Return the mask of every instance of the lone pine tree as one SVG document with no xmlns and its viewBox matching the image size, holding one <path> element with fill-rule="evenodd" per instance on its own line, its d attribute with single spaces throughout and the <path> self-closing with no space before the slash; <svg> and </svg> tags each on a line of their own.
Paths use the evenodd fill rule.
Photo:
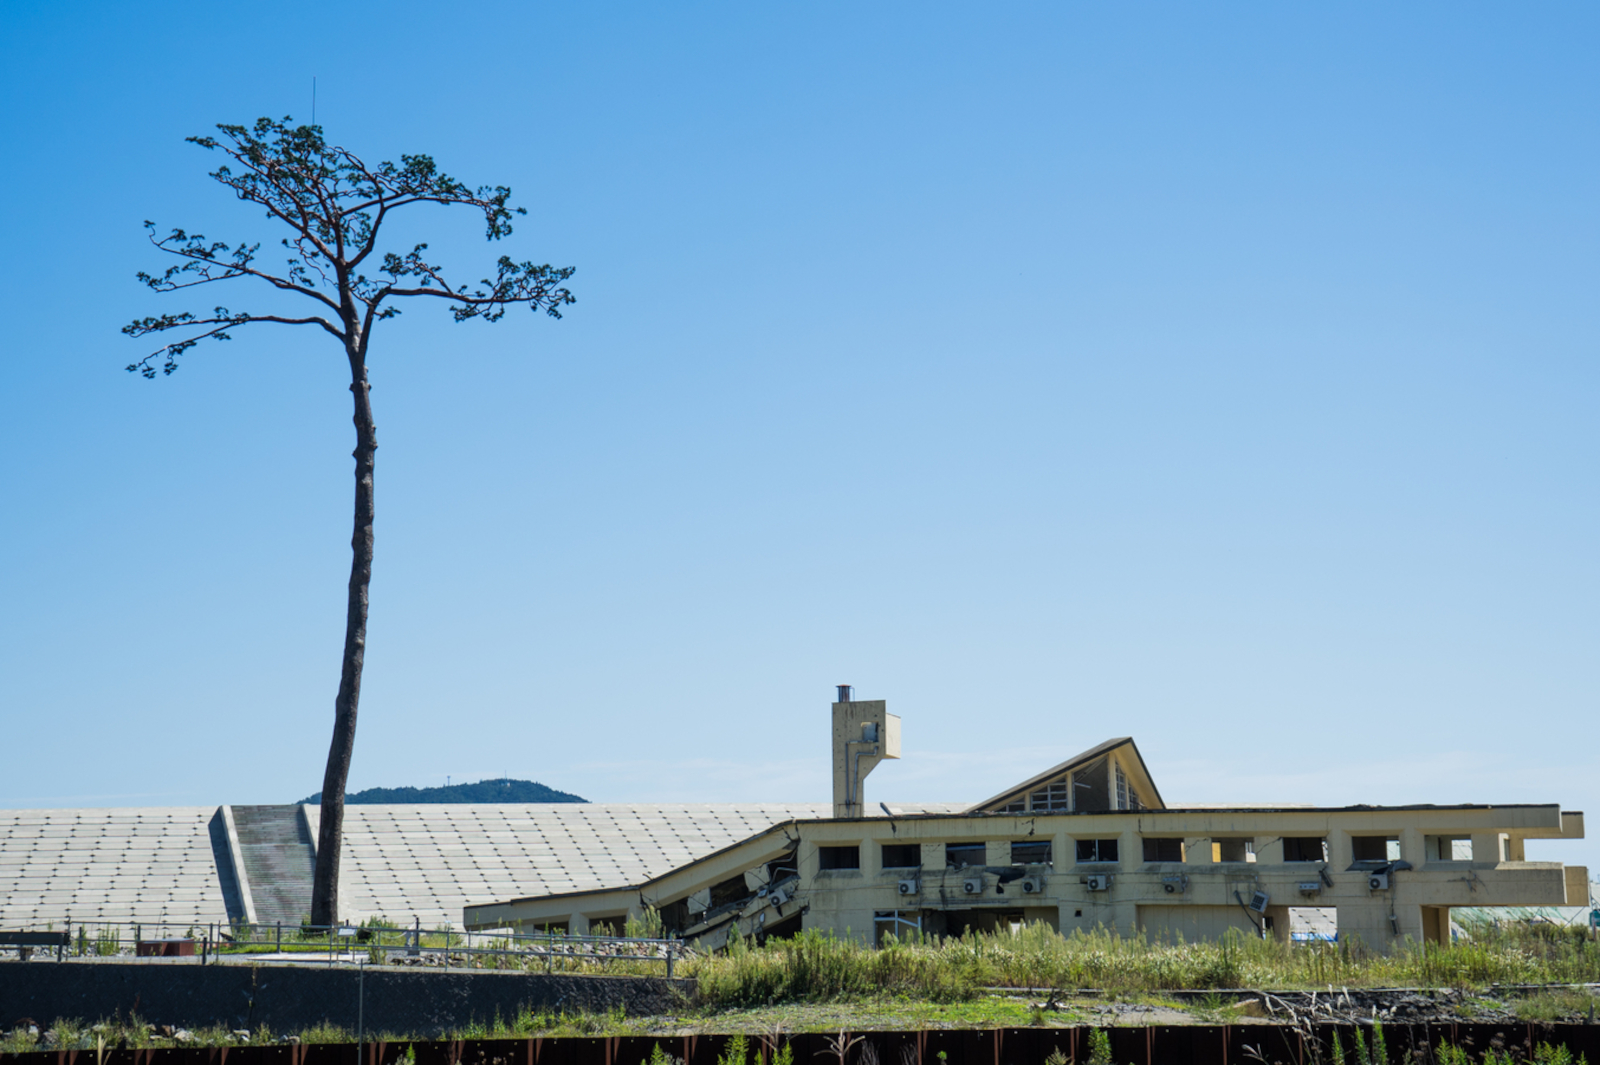
<svg viewBox="0 0 1600 1065">
<path fill-rule="evenodd" d="M 386 221 L 397 211 L 425 204 L 468 207 L 482 213 L 489 241 L 510 235 L 513 215 L 527 212 L 508 205 L 511 189 L 501 186 L 470 188 L 441 172 L 428 155 L 402 155 L 399 162 L 370 166 L 348 149 L 326 144 L 321 127 L 261 118 L 252 126 L 218 125 L 219 136 L 188 137 L 188 141 L 227 157 L 210 176 L 286 230 L 282 267 L 266 268 L 259 259 L 260 243 L 227 244 L 176 228 L 162 236 L 149 221 L 144 224 L 153 247 L 180 260 L 161 273 L 137 275 L 153 291 L 165 293 L 225 282 L 256 282 L 275 293 L 286 311 L 254 313 L 215 306 L 210 313 L 170 313 L 136 320 L 122 329 L 129 337 L 171 336 L 166 343 L 126 368 L 149 379 L 176 371 L 179 358 L 202 340 L 228 340 L 235 329 L 265 323 L 318 328 L 335 341 L 348 364 L 356 430 L 354 523 L 345 637 L 332 740 L 324 776 L 311 920 L 325 926 L 338 921 L 338 878 L 345 789 L 352 756 L 363 666 L 373 554 L 375 433 L 368 378 L 368 357 L 374 326 L 399 314 L 398 301 L 423 297 L 446 300 L 455 320 L 499 321 L 513 305 L 524 304 L 555 317 L 575 299 L 564 285 L 574 270 L 499 258 L 492 279 L 453 285 L 418 243 L 408 251 L 380 250 L 379 239 Z"/>
</svg>

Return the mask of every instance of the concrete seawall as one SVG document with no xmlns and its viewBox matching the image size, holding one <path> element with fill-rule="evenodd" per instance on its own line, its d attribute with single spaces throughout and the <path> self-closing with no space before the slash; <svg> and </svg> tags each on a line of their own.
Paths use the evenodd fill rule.
<svg viewBox="0 0 1600 1065">
<path fill-rule="evenodd" d="M 136 1014 L 147 1023 L 196 1028 L 219 1024 L 232 1029 L 265 1026 L 283 1035 L 324 1022 L 355 1032 L 360 1012 L 369 1036 L 385 1032 L 433 1037 L 498 1017 L 509 1019 L 522 1009 L 599 1012 L 621 1008 L 629 1015 L 659 1014 L 681 1006 L 694 992 L 694 981 L 646 977 L 571 976 L 472 970 L 445 971 L 367 966 L 364 976 L 355 968 L 228 964 L 203 966 L 187 962 L 46 962 L 0 962 L 0 1026 L 9 1027 L 20 1018 L 31 1018 L 43 1028 L 58 1018 L 86 1021 Z"/>
</svg>

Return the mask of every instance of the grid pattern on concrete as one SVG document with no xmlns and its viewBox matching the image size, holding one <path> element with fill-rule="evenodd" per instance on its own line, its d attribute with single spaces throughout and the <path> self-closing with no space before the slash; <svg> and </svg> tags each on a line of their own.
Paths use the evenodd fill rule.
<svg viewBox="0 0 1600 1065">
<path fill-rule="evenodd" d="M 830 817 L 829 804 L 407 804 L 346 807 L 340 894 L 342 916 L 357 920 L 377 916 L 403 924 L 460 925 L 464 906 L 532 896 L 633 885 L 743 840 L 785 820 Z M 241 919 L 223 820 L 217 807 L 127 809 L 0 810 L 0 927 L 41 926 L 48 921 L 159 920 L 200 924 Z M 280 883 L 287 910 L 257 915 L 262 924 L 276 916 L 295 921 L 310 887 Z M 896 814 L 956 812 L 958 805 L 891 806 Z M 266 894 L 254 889 L 264 867 L 249 871 L 258 909 Z M 315 806 L 306 810 L 313 830 L 318 820 Z"/>
<path fill-rule="evenodd" d="M 218 809 L 213 807 L 25 810 L 0 810 L 0 927 L 16 927 L 71 920 L 163 920 L 203 923 L 228 919 L 209 826 Z"/>
<path fill-rule="evenodd" d="M 352 917 L 378 915 L 405 924 L 460 923 L 465 905 L 558 893 L 633 885 L 738 842 L 783 821 L 831 816 L 829 804 L 524 804 L 350 805 L 344 817 L 345 856 L 341 864 L 341 907 Z"/>
</svg>

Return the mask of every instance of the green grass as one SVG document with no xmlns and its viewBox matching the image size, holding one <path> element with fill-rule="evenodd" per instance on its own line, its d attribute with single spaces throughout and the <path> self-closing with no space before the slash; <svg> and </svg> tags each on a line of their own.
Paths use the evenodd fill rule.
<svg viewBox="0 0 1600 1065">
<path fill-rule="evenodd" d="M 1176 989 L 1374 987 L 1482 988 L 1494 984 L 1555 984 L 1600 982 L 1600 946 L 1577 935 L 1553 935 L 1529 929 L 1483 929 L 1477 939 L 1444 947 L 1407 941 L 1385 955 L 1352 940 L 1333 944 L 1296 945 L 1232 934 L 1217 942 L 1158 941 L 1103 929 L 1062 936 L 1041 923 L 1017 931 L 939 939 L 913 937 L 875 949 L 815 932 L 753 948 L 736 944 L 727 952 L 695 958 L 682 971 L 698 979 L 701 1002 L 726 1009 L 789 1001 L 823 1001 L 903 994 L 936 1004 L 969 1000 L 988 988 L 1098 989 L 1121 994 L 1151 993 Z"/>
<path fill-rule="evenodd" d="M 1584 990 L 1572 988 L 1553 988 L 1516 1000 L 1513 1004 L 1514 1013 L 1521 1020 L 1539 1022 L 1559 1022 L 1575 1018 L 1586 1019 L 1589 1014 L 1600 1008 L 1595 996 Z"/>
</svg>

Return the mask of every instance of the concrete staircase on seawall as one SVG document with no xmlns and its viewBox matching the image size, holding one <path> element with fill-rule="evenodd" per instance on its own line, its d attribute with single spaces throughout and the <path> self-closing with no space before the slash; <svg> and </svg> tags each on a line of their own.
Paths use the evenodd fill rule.
<svg viewBox="0 0 1600 1065">
<path fill-rule="evenodd" d="M 279 923 L 297 925 L 309 918 L 316 847 L 308 817 L 300 805 L 259 805 L 225 807 L 224 818 L 231 822 L 234 864 L 242 867 L 242 875 L 238 877 L 244 913 L 252 923 L 270 925 Z"/>
</svg>

